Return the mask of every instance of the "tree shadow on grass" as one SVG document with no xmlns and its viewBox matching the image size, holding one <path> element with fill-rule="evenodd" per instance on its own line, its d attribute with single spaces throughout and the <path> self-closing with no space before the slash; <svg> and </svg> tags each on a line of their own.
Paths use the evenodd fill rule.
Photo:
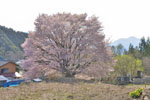
<svg viewBox="0 0 150 100">
<path fill-rule="evenodd" d="M 62 78 L 57 78 L 49 80 L 46 80 L 46 82 L 53 82 L 64 83 L 68 84 L 79 83 L 83 83 L 81 82 L 86 83 L 94 83 L 98 81 L 93 80 L 89 80 L 79 79 L 67 77 L 60 77 Z"/>
</svg>

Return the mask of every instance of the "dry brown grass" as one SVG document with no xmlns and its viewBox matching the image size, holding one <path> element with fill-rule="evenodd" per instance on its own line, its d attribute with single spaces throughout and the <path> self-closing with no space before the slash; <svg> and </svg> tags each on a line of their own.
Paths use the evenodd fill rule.
<svg viewBox="0 0 150 100">
<path fill-rule="evenodd" d="M 107 84 L 101 83 L 85 83 L 81 82 L 72 84 L 66 83 L 48 82 L 49 83 L 43 82 L 41 83 L 32 83 L 28 85 L 26 84 L 21 84 L 20 86 L 16 87 L 0 88 L 0 100 L 131 100 L 128 94 L 132 91 L 140 87 L 144 88 L 144 85 L 137 85 L 131 86 L 133 85 L 124 86 L 120 86 Z"/>
</svg>

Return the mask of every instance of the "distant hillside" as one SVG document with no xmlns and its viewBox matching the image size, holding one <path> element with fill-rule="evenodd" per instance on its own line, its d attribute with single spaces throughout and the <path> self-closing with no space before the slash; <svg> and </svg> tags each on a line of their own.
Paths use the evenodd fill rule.
<svg viewBox="0 0 150 100">
<path fill-rule="evenodd" d="M 23 54 L 23 49 L 22 51 L 21 45 L 25 40 L 26 37 L 27 39 L 28 34 L 24 32 L 21 32 L 13 30 L 13 29 L 2 26 L 0 26 L 0 57 L 5 58 L 3 59 L 15 61 L 21 58 Z"/>
<path fill-rule="evenodd" d="M 135 37 L 130 37 L 128 38 L 122 38 L 111 43 L 111 45 L 116 46 L 121 43 L 124 47 L 124 48 L 128 50 L 128 49 L 131 42 L 134 47 L 135 47 L 139 45 L 140 41 L 141 40 Z"/>
</svg>

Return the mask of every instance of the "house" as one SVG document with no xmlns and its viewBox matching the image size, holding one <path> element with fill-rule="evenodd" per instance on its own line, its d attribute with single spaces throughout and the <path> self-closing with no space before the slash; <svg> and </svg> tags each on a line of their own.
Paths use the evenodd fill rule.
<svg viewBox="0 0 150 100">
<path fill-rule="evenodd" d="M 13 77 L 14 78 L 15 77 L 16 67 L 17 65 L 14 63 L 9 61 L 1 60 L 0 61 L 0 75 L 2 75 L 6 77 Z"/>
</svg>

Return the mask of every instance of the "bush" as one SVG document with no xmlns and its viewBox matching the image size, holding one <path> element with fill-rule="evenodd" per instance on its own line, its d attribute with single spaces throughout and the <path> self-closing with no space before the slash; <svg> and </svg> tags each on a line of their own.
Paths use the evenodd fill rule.
<svg viewBox="0 0 150 100">
<path fill-rule="evenodd" d="M 133 98 L 139 98 L 142 94 L 143 89 L 141 88 L 138 89 L 134 91 L 129 93 L 130 97 Z"/>
</svg>

